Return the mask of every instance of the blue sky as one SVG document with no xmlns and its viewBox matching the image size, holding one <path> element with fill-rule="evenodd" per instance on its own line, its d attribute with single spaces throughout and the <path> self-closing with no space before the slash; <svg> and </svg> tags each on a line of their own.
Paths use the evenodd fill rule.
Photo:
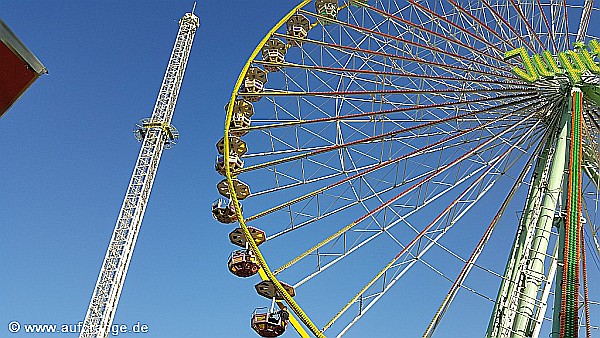
<svg viewBox="0 0 600 338">
<path fill-rule="evenodd" d="M 49 2 L 8 0 L 0 3 L 0 16 L 45 65 L 48 70 L 0 120 L 0 234 L 0 336 L 20 337 L 34 335 L 8 333 L 7 324 L 14 320 L 24 323 L 74 324 L 83 319 L 140 146 L 131 133 L 136 122 L 150 116 L 178 28 L 177 20 L 192 7 L 193 1 L 100 2 L 68 1 Z M 218 196 L 215 185 L 221 178 L 214 172 L 215 144 L 222 136 L 225 105 L 242 66 L 260 39 L 297 1 L 254 0 L 250 1 L 205 1 L 198 4 L 196 12 L 202 22 L 195 39 L 173 121 L 182 136 L 178 145 L 164 152 L 114 322 L 131 325 L 138 322 L 148 325 L 149 331 L 139 337 L 256 337 L 249 327 L 250 314 L 255 307 L 268 305 L 266 301 L 255 294 L 250 282 L 237 279 L 226 270 L 227 258 L 232 249 L 226 238 L 231 228 L 214 221 L 210 214 L 210 205 Z M 394 336 L 396 327 L 378 328 L 367 315 L 365 323 L 349 336 L 377 332 Z M 467 316 L 489 317 L 477 309 L 464 309 L 464 317 L 455 314 L 451 327 L 459 331 Z M 382 302 L 383 313 L 395 311 L 399 306 L 392 295 Z M 407 295 L 417 314 L 424 295 Z M 411 283 L 426 281 L 431 271 L 422 271 L 424 277 Z M 439 291 L 446 292 L 450 285 L 444 285 Z"/>
<path fill-rule="evenodd" d="M 134 124 L 143 118 L 150 117 L 177 31 L 179 18 L 192 8 L 193 1 L 109 1 L 93 3 L 80 1 L 1 1 L 0 8 L 1 17 L 48 69 L 49 73 L 38 80 L 0 121 L 0 173 L 0 257 L 0 336 L 8 336 L 7 323 L 15 319 L 23 323 L 76 323 L 83 319 L 140 146 L 132 134 Z M 151 331 L 142 337 L 200 337 L 202 332 L 212 332 L 215 337 L 250 337 L 254 335 L 247 324 L 253 308 L 265 303 L 252 293 L 248 299 L 236 299 L 241 293 L 231 289 L 249 284 L 240 283 L 227 271 L 226 262 L 231 249 L 226 238 L 230 228 L 212 220 L 209 206 L 218 195 L 215 186 L 219 179 L 213 168 L 216 143 L 222 135 L 225 105 L 241 68 L 251 51 L 272 25 L 292 7 L 291 1 L 199 2 L 196 10 L 202 25 L 197 33 L 173 121 L 181 135 L 181 142 L 163 156 L 114 323 L 146 323 Z"/>
</svg>

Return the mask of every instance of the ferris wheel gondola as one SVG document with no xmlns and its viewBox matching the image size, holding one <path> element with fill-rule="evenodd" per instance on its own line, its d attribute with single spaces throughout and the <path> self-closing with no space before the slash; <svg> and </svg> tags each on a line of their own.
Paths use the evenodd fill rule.
<svg viewBox="0 0 600 338">
<path fill-rule="evenodd" d="M 598 165 L 600 161 L 600 46 L 590 23 L 600 19 L 600 11 L 592 2 L 468 0 L 347 1 L 319 0 L 301 2 L 273 27 L 255 49 L 240 74 L 226 108 L 226 124 L 215 169 L 226 178 L 218 184 L 218 191 L 229 200 L 235 211 L 237 242 L 250 254 L 272 302 L 270 309 L 253 314 L 252 328 L 261 336 L 277 336 L 284 333 L 288 321 L 302 335 L 343 335 L 358 323 L 368 321 L 370 334 L 386 327 L 393 317 L 405 336 L 432 336 L 437 328 L 465 330 L 464 324 L 453 324 L 443 316 L 461 317 L 451 310 L 458 307 L 474 318 L 470 327 L 491 337 L 568 336 L 593 329 L 600 290 L 587 281 L 599 277 L 596 270 L 587 270 L 580 257 L 599 258 L 600 250 L 596 212 L 600 204 Z M 265 330 L 269 314 L 279 311 L 275 305 L 291 314 L 274 329 Z"/>
</svg>

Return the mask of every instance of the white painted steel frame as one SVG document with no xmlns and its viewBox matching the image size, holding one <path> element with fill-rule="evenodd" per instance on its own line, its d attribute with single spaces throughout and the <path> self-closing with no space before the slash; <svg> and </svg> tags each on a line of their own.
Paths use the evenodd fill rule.
<svg viewBox="0 0 600 338">
<path fill-rule="evenodd" d="M 151 118 L 152 124 L 148 124 L 143 133 L 142 146 L 110 241 L 83 325 L 80 337 L 108 337 L 126 275 L 150 194 L 162 153 L 166 143 L 170 143 L 169 130 L 174 111 L 195 33 L 199 25 L 199 18 L 192 13 L 186 13 L 179 22 L 179 29 L 175 43 Z"/>
<path fill-rule="evenodd" d="M 248 63 L 252 66 L 278 66 L 280 71 L 269 74 L 269 82 L 262 93 L 262 101 L 254 103 L 256 113 L 245 137 L 252 151 L 244 156 L 251 165 L 234 173 L 247 180 L 254 190 L 245 202 L 247 217 L 243 217 L 268 231 L 267 243 L 261 247 L 270 263 L 280 259 L 277 249 L 282 241 L 294 246 L 297 229 L 327 219 L 332 226 L 340 215 L 355 206 L 365 224 L 339 232 L 318 243 L 306 241 L 309 249 L 272 272 L 303 291 L 318 283 L 316 276 L 325 277 L 325 272 L 359 250 L 378 237 L 387 237 L 404 249 L 404 244 L 389 231 L 398 224 L 406 225 L 407 232 L 419 233 L 419 229 L 406 218 L 455 195 L 453 188 L 470 179 L 500 158 L 496 151 L 509 146 L 515 154 L 508 156 L 502 167 L 513 167 L 512 156 L 524 157 L 517 168 L 530 156 L 540 157 L 530 153 L 544 132 L 558 125 L 557 113 L 562 100 L 559 94 L 521 81 L 510 72 L 511 64 L 502 59 L 504 52 L 524 45 L 530 52 L 566 50 L 575 32 L 568 32 L 567 12 L 584 11 L 584 6 L 571 6 L 560 0 L 533 1 L 451 0 L 443 1 L 409 0 L 406 8 L 395 1 L 378 0 L 357 6 L 353 1 L 341 1 L 337 19 L 329 20 L 331 28 L 316 29 L 325 18 L 308 7 L 296 12 L 306 16 L 313 22 L 313 33 L 289 50 L 285 62 L 275 63 L 257 58 Z M 473 265 L 502 280 L 502 275 L 475 263 L 483 247 L 477 248 L 471 260 L 462 259 L 463 254 L 443 245 L 439 239 L 473 206 L 481 206 L 483 197 L 503 174 L 521 185 L 532 168 L 533 160 L 519 174 L 495 167 L 480 185 L 471 186 L 472 193 L 453 202 L 463 206 L 455 210 L 447 223 L 426 232 L 418 250 L 409 252 L 400 263 L 395 263 L 379 278 L 383 287 L 363 290 L 348 303 L 359 309 L 358 314 L 342 327 L 341 335 L 363 316 L 418 260 L 448 281 L 450 275 L 435 267 L 424 254 L 431 248 L 443 250 L 467 266 L 454 294 L 462 287 L 492 302 L 484 292 L 469 288 L 464 283 Z M 544 124 L 531 124 L 501 138 L 480 154 L 459 161 L 469 169 L 430 179 L 411 195 L 388 208 L 385 201 L 393 189 L 411 185 L 439 169 L 448 160 L 469 152 L 471 148 L 506 130 L 510 124 L 498 123 L 485 128 L 486 132 L 465 134 L 465 144 L 441 142 L 444 135 L 451 137 L 474 124 L 481 126 L 498 121 L 483 113 L 499 114 L 506 106 L 523 111 L 523 116 Z M 465 112 L 475 115 L 427 128 L 411 129 L 401 136 L 384 137 L 386 130 L 400 130 L 404 125 L 434 121 Z M 542 295 L 536 299 L 535 321 L 542 322 L 551 288 L 552 272 L 544 277 Z M 296 38 L 275 30 L 271 37 L 294 42 Z M 531 271 L 520 266 L 511 268 L 524 277 L 534 277 Z M 378 203 L 384 207 L 381 219 L 370 213 Z M 527 297 L 511 288 L 510 297 L 516 302 Z M 425 160 L 423 173 L 415 169 L 419 154 Z M 523 240 L 530 244 L 537 229 L 534 225 Z M 395 167 L 396 175 L 385 173 L 367 176 L 376 169 L 392 171 Z M 527 108 L 521 100 L 534 102 L 533 92 L 542 100 Z M 267 178 L 274 176 L 274 180 L 257 180 L 246 173 L 252 172 Z M 250 96 L 236 90 L 233 96 L 238 99 Z M 272 195 L 282 201 L 263 203 Z M 539 255 L 529 248 L 522 256 Z M 439 147 L 432 148 L 428 140 L 440 142 Z M 532 201 L 542 205 L 541 195 Z M 317 267 L 305 263 L 314 258 Z M 440 154 L 437 164 L 431 155 Z M 382 143 L 381 150 L 370 145 Z M 521 138 L 526 129 L 529 138 Z M 516 92 L 522 94 L 494 96 Z M 326 186 L 337 178 L 341 181 Z"/>
</svg>

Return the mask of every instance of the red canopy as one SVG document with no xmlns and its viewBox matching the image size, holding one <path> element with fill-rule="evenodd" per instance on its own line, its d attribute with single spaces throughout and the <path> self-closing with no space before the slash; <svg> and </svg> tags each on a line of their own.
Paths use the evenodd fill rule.
<svg viewBox="0 0 600 338">
<path fill-rule="evenodd" d="M 47 73 L 46 69 L 27 47 L 21 42 L 2 20 L 0 20 L 0 116 L 2 116 L 11 106 L 41 74 Z"/>
</svg>

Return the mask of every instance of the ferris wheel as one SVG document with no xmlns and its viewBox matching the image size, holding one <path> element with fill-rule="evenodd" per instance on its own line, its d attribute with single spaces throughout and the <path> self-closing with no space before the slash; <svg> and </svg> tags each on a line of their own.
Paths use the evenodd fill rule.
<svg viewBox="0 0 600 338">
<path fill-rule="evenodd" d="M 292 327 L 302 336 L 340 336 L 358 329 L 376 336 L 456 336 L 469 336 L 467 332 L 488 337 L 569 337 L 599 335 L 600 301 L 600 254 L 598 209 L 600 205 L 600 44 L 594 22 L 600 22 L 600 8 L 592 1 L 540 0 L 305 0 L 283 17 L 256 47 L 239 76 L 227 106 L 224 136 L 217 144 L 216 170 L 223 176 L 216 188 L 223 197 L 212 205 L 214 218 L 232 227 L 228 240 L 235 246 L 227 266 L 234 275 L 249 279 L 248 290 L 266 298 L 256 298 L 257 305 L 265 305 L 252 314 L 250 326 L 262 337 L 277 337 Z"/>
</svg>

